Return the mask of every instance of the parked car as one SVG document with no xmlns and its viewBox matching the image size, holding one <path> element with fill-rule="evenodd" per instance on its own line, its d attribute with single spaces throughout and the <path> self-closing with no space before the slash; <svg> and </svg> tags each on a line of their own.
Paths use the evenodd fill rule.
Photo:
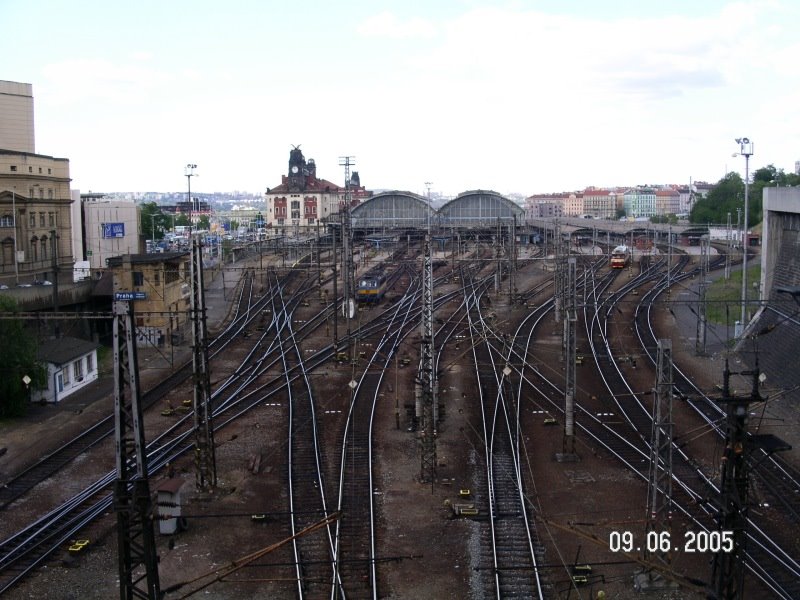
<svg viewBox="0 0 800 600">
<path fill-rule="evenodd" d="M 8 290 L 9 288 L 9 286 L 5 284 L 0 284 L 0 290 Z"/>
<path fill-rule="evenodd" d="M 33 286 L 30 284 L 25 283 L 16 284 L 18 288 L 29 288 Z"/>
<path fill-rule="evenodd" d="M 39 286 L 49 286 L 53 285 L 51 281 L 45 280 L 34 280 L 33 284 Z"/>
</svg>

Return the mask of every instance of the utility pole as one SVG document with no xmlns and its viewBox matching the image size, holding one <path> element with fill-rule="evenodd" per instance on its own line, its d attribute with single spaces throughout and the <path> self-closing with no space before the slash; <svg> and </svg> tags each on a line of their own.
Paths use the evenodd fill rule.
<svg viewBox="0 0 800 600">
<path fill-rule="evenodd" d="M 116 477 L 114 491 L 114 509 L 117 515 L 118 543 L 118 571 L 121 600 L 161 598 L 150 488 L 140 391 L 133 301 L 114 300 L 113 306 L 114 406 L 115 421 Z M 115 293 L 132 290 L 130 254 L 123 258 L 124 274 L 128 279 L 124 286 L 115 276 L 114 285 Z"/>
<path fill-rule="evenodd" d="M 216 487 L 217 481 L 213 432 L 207 332 L 202 261 L 202 240 L 200 235 L 193 237 L 191 272 L 191 303 L 190 307 L 192 316 L 194 391 L 193 398 L 195 446 L 196 488 L 202 492 Z"/>
<path fill-rule="evenodd" d="M 663 535 L 670 536 L 672 528 L 672 482 L 673 464 L 672 455 L 673 423 L 672 416 L 673 380 L 672 343 L 670 339 L 660 339 L 657 343 L 657 369 L 655 386 L 653 391 L 654 397 L 652 420 L 648 502 L 646 520 L 646 537 L 650 535 L 659 536 Z M 652 570 L 645 570 L 636 573 L 634 577 L 636 589 L 642 591 L 672 588 L 674 583 L 665 579 Z M 671 550 L 662 550 L 652 552 L 645 548 L 644 555 L 646 562 L 654 558 L 667 567 L 671 564 Z"/>
<path fill-rule="evenodd" d="M 707 321 L 706 314 L 706 300 L 705 302 L 707 272 L 708 268 L 708 253 L 709 241 L 708 236 L 703 235 L 700 239 L 701 252 L 700 255 L 700 279 L 698 293 L 699 299 L 697 315 L 696 344 L 696 353 L 699 357 L 705 355 L 706 349 L 706 325 Z"/>
<path fill-rule="evenodd" d="M 510 250 L 511 254 L 510 258 L 509 275 L 509 304 L 512 306 L 515 300 L 517 288 L 516 287 L 517 254 L 516 241 L 516 213 L 513 216 L 513 222 L 510 228 Z"/>
<path fill-rule="evenodd" d="M 554 230 L 554 238 L 553 242 L 555 259 L 554 278 L 554 318 L 556 323 L 561 322 L 561 316 L 563 293 L 563 282 L 562 253 L 560 227 L 556 219 Z"/>
<path fill-rule="evenodd" d="M 562 456 L 558 457 L 561 461 L 576 460 L 574 426 L 576 382 L 576 336 L 577 314 L 576 289 L 576 257 L 568 257 L 564 283 L 565 316 L 564 321 L 564 354 L 565 376 L 565 426 L 563 440 Z"/>
<path fill-rule="evenodd" d="M 53 282 L 53 308 L 54 312 L 59 312 L 59 253 L 58 249 L 59 237 L 57 228 L 50 231 L 51 235 L 52 253 Z"/>
</svg>

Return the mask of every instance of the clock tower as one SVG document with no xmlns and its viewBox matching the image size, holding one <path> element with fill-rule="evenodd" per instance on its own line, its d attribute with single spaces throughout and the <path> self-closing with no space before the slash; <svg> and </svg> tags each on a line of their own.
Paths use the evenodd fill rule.
<svg viewBox="0 0 800 600">
<path fill-rule="evenodd" d="M 295 192 L 305 190 L 306 177 L 305 179 L 306 163 L 299 146 L 295 146 L 290 152 L 288 179 L 289 190 Z"/>
</svg>

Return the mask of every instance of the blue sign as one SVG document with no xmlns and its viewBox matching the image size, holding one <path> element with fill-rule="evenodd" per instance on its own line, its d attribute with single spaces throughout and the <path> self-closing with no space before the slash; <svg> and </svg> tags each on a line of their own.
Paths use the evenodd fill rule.
<svg viewBox="0 0 800 600">
<path fill-rule="evenodd" d="M 122 291 L 120 292 L 115 292 L 114 297 L 115 301 L 123 301 L 142 300 L 146 299 L 146 292 L 126 291 Z"/>
<path fill-rule="evenodd" d="M 103 233 L 102 238 L 124 238 L 125 234 L 125 223 L 103 223 Z"/>
</svg>

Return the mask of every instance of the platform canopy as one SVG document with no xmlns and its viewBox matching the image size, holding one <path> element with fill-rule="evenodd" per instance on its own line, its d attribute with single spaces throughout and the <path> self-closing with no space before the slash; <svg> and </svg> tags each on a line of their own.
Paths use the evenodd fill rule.
<svg viewBox="0 0 800 600">
<path fill-rule="evenodd" d="M 507 198 L 496 192 L 488 190 L 475 190 L 461 193 L 455 198 L 444 205 L 439 210 L 439 224 L 444 227 L 490 227 L 496 225 L 499 221 L 506 224 L 513 222 L 515 218 L 518 224 L 522 224 L 524 220 L 524 209 Z"/>
<path fill-rule="evenodd" d="M 352 226 L 357 229 L 406 228 L 418 228 L 425 227 L 429 220 L 435 220 L 435 210 L 431 208 L 426 198 L 410 192 L 404 191 L 388 191 L 376 194 L 353 209 L 351 213 Z"/>
</svg>

